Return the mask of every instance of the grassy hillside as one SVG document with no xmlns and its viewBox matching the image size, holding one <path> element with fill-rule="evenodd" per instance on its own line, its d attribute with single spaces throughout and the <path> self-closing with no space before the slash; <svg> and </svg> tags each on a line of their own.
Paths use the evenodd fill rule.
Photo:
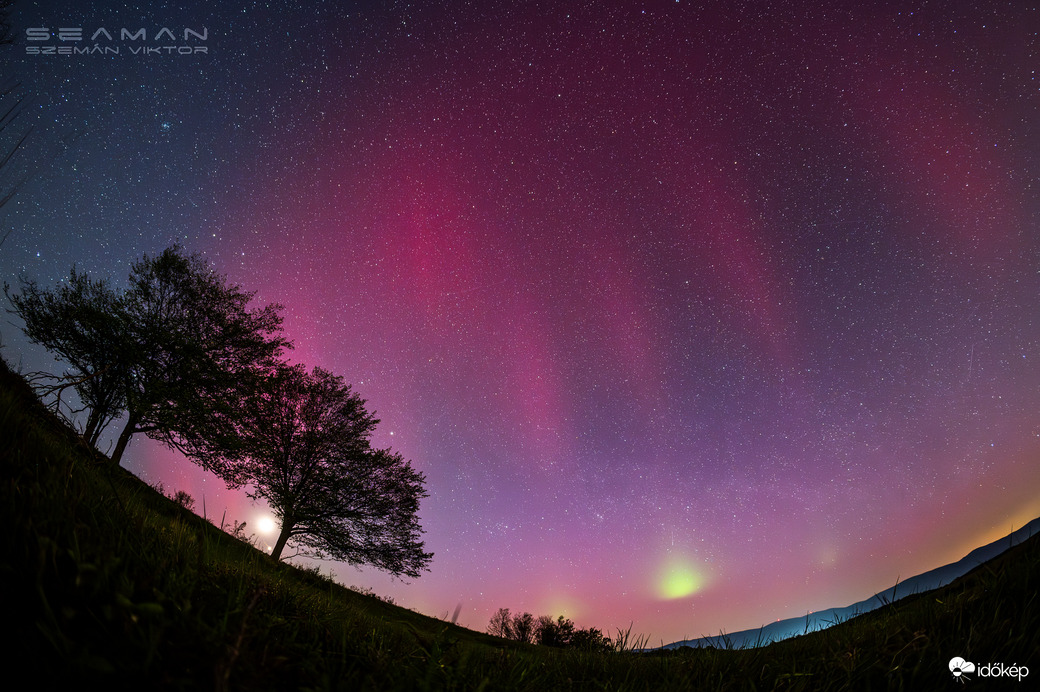
<svg viewBox="0 0 1040 692">
<path fill-rule="evenodd" d="M 1016 663 L 1037 668 L 1030 677 L 1040 680 L 1040 540 L 1034 538 L 941 590 L 911 597 L 825 631 L 749 651 L 687 650 L 649 654 L 594 654 L 513 644 L 408 611 L 338 586 L 314 574 L 276 562 L 176 504 L 90 449 L 40 405 L 23 381 L 0 364 L 0 503 L 6 528 L 0 553 L 0 586 L 7 597 L 6 625 L 16 644 L 3 652 L 10 665 L 32 672 L 34 687 L 80 686 L 135 689 L 547 690 L 790 689 L 952 689 L 947 662 L 956 655 L 974 662 Z M 972 680 L 991 689 L 996 680 Z"/>
</svg>

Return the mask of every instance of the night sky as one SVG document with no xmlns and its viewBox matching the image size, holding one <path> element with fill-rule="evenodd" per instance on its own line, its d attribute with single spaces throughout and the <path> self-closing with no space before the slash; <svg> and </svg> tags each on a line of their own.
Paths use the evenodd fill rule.
<svg viewBox="0 0 1040 692">
<path fill-rule="evenodd" d="M 36 129 L 1 181 L 29 180 L 1 214 L 0 275 L 57 282 L 72 266 L 125 283 L 130 262 L 179 241 L 264 302 L 282 303 L 295 361 L 330 369 L 352 383 L 382 420 L 374 441 L 403 453 L 429 480 L 421 514 L 433 570 L 411 583 L 333 563 L 339 578 L 438 617 L 462 605 L 460 623 L 481 631 L 496 608 L 569 616 L 581 627 L 628 628 L 662 642 L 750 627 L 864 599 L 904 578 L 955 560 L 1040 514 L 1040 9 L 1027 2 L 819 2 L 269 3 L 233 2 L 98 3 L 21 1 L 16 15 L 17 43 L 3 52 L 4 77 L 17 76 L 31 101 L 22 123 Z M 252 534 L 267 511 L 173 453 L 136 437 L 123 463 L 147 481 L 190 492 L 211 519 L 243 520 Z M 3 356 L 27 370 L 59 368 L 8 319 L 2 325 Z M 120 47 L 120 55 L 26 55 L 26 46 L 94 46 Z M 83 42 L 60 42 L 58 27 L 82 27 Z M 29 26 L 53 29 L 46 42 L 26 41 Z M 122 28 L 148 30 L 145 41 L 120 40 Z M 135 55 L 140 45 L 193 48 Z"/>
</svg>

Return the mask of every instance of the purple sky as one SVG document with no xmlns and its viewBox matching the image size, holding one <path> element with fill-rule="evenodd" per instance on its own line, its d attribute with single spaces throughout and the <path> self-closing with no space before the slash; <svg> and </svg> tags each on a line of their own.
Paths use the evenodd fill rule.
<svg viewBox="0 0 1040 692">
<path fill-rule="evenodd" d="M 869 597 L 898 580 L 959 558 L 1040 514 L 1040 17 L 1036 9 L 1006 2 L 921 8 L 912 3 L 397 3 L 389 10 L 348 3 L 301 2 L 282 13 L 256 3 L 169 3 L 162 11 L 104 2 L 86 11 L 72 2 L 21 2 L 18 44 L 11 49 L 24 88 L 34 99 L 31 180 L 0 215 L 12 233 L 0 251 L 0 272 L 55 281 L 72 265 L 123 281 L 130 261 L 179 239 L 259 299 L 283 304 L 295 360 L 343 374 L 382 418 L 375 440 L 402 452 L 427 478 L 430 497 L 422 505 L 431 573 L 407 585 L 372 571 L 333 565 L 342 582 L 373 587 L 399 603 L 438 616 L 462 604 L 460 623 L 482 630 L 496 608 L 565 616 L 611 632 L 630 623 L 654 643 L 756 626 Z M 180 457 L 135 439 L 125 465 L 149 481 L 205 498 L 208 516 L 248 521 L 254 533 L 264 511 Z M 25 55 L 24 27 L 106 27 L 121 55 Z M 208 53 L 133 56 L 117 30 L 170 27 L 180 45 L 206 46 Z M 10 325 L 2 327 L 5 358 L 44 367 L 38 352 Z M 207 40 L 180 41 L 183 28 L 208 29 Z"/>
</svg>

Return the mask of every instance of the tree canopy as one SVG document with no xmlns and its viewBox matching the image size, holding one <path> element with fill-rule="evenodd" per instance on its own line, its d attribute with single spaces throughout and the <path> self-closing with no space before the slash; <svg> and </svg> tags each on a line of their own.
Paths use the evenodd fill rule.
<svg viewBox="0 0 1040 692">
<path fill-rule="evenodd" d="M 73 367 L 73 372 L 57 378 L 75 389 L 89 414 L 83 436 L 94 446 L 103 429 L 125 409 L 125 364 L 120 351 L 128 327 L 121 297 L 103 280 L 94 280 L 73 268 L 68 281 L 54 289 L 42 289 L 34 280 L 22 279 L 20 294 L 12 296 L 6 283 L 5 290 L 17 313 L 25 323 L 24 331 L 30 340 L 41 345 Z"/>
<path fill-rule="evenodd" d="M 249 485 L 251 498 L 267 500 L 281 523 L 281 531 L 271 554 L 278 559 L 289 541 L 311 554 L 354 563 L 368 563 L 396 575 L 419 576 L 433 556 L 424 551 L 417 514 L 421 497 L 426 497 L 424 476 L 398 454 L 386 449 L 373 449 L 368 440 L 378 421 L 365 408 L 365 402 L 341 378 L 316 366 L 310 373 L 301 365 L 282 365 L 257 383 L 257 388 L 241 403 L 235 430 L 220 443 L 198 448 L 192 455 L 200 464 L 223 478 L 231 486 Z"/>
<path fill-rule="evenodd" d="M 67 361 L 74 369 L 65 376 L 74 382 L 83 402 L 90 412 L 84 435 L 95 445 L 104 425 L 125 412 L 128 416 L 111 456 L 118 464 L 132 435 L 142 432 L 186 453 L 218 435 L 218 429 L 230 427 L 236 401 L 255 376 L 274 361 L 289 344 L 281 335 L 281 318 L 277 304 L 251 310 L 248 305 L 253 296 L 212 271 L 205 261 L 174 246 L 153 257 L 145 256 L 131 267 L 128 289 L 116 292 L 106 282 L 93 280 L 72 268 L 68 282 L 54 289 L 42 289 L 33 280 L 21 279 L 21 294 L 12 296 L 8 285 L 4 286 L 15 312 L 23 319 L 25 335 Z"/>
<path fill-rule="evenodd" d="M 131 435 L 139 431 L 187 453 L 233 424 L 239 399 L 245 395 L 251 381 L 277 358 L 289 343 L 281 334 L 280 306 L 270 305 L 255 310 L 246 307 L 254 295 L 228 283 L 197 255 L 185 255 L 175 246 L 154 257 L 145 257 L 132 267 L 124 307 L 130 325 L 124 350 L 129 377 L 124 378 L 128 419 L 112 456 L 117 462 Z"/>
</svg>

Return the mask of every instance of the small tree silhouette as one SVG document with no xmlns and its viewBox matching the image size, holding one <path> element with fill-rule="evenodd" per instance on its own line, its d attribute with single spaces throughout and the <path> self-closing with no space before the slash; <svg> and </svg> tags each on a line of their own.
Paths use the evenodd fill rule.
<svg viewBox="0 0 1040 692">
<path fill-rule="evenodd" d="M 487 627 L 487 633 L 505 639 L 512 639 L 512 617 L 508 608 L 499 608 L 491 618 Z"/>
<path fill-rule="evenodd" d="M 612 645 L 610 640 L 598 628 L 588 628 L 586 629 L 578 629 L 574 631 L 570 639 L 569 646 L 572 648 L 588 651 L 600 651 L 604 652 L 612 650 Z"/>
<path fill-rule="evenodd" d="M 511 615 L 509 608 L 500 608 L 489 621 L 487 632 L 492 635 L 512 640 L 560 648 L 566 647 L 577 648 L 588 651 L 610 651 L 614 648 L 613 643 L 596 628 L 578 629 L 570 619 L 560 616 L 555 619 L 545 615 L 535 618 L 529 613 Z"/>
<path fill-rule="evenodd" d="M 526 612 L 515 615 L 512 623 L 513 639 L 526 643 L 530 643 L 535 640 L 536 624 L 534 616 L 531 613 Z"/>
<path fill-rule="evenodd" d="M 487 628 L 487 633 L 503 638 L 526 643 L 534 642 L 537 625 L 534 616 L 530 613 L 525 612 L 511 615 L 509 608 L 500 608 L 492 617 Z"/>
<path fill-rule="evenodd" d="M 188 493 L 182 490 L 177 490 L 171 499 L 178 504 L 189 511 L 193 511 L 195 503 L 195 499 Z"/>
<path fill-rule="evenodd" d="M 541 645 L 555 647 L 566 647 L 570 644 L 575 631 L 574 623 L 561 615 L 555 620 L 550 616 L 542 616 L 538 618 L 535 634 L 535 642 Z"/>
</svg>

